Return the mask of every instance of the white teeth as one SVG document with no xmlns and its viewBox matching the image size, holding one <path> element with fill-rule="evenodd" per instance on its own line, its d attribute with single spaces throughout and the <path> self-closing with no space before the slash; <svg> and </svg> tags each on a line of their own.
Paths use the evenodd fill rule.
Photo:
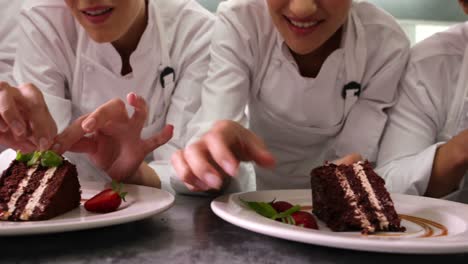
<svg viewBox="0 0 468 264">
<path fill-rule="evenodd" d="M 85 15 L 94 16 L 98 16 L 106 13 L 112 10 L 112 8 L 107 8 L 105 9 L 90 11 L 83 11 L 83 13 L 87 14 Z"/>
<path fill-rule="evenodd" d="M 289 21 L 294 25 L 294 26 L 302 28 L 308 28 L 314 26 L 318 24 L 318 21 L 304 22 L 300 22 L 292 20 Z"/>
</svg>

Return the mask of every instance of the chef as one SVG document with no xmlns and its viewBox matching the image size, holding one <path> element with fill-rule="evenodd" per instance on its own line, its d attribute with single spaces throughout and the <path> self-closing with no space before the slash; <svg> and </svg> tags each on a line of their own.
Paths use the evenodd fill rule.
<svg viewBox="0 0 468 264">
<path fill-rule="evenodd" d="M 28 0 L 24 5 L 20 20 L 21 31 L 17 59 L 14 69 L 14 76 L 19 84 L 30 83 L 26 88 L 21 88 L 14 94 L 15 98 L 30 98 L 29 94 L 39 94 L 32 98 L 37 109 L 41 109 L 42 98 L 36 89 L 40 89 L 49 111 L 61 133 L 55 140 L 54 129 L 44 137 L 35 140 L 36 145 L 43 149 L 52 148 L 60 153 L 72 149 L 85 153 L 67 156 L 77 164 L 81 178 L 97 180 L 110 176 L 124 181 L 134 173 L 148 172 L 149 167 L 141 160 L 157 146 L 151 166 L 158 172 L 159 168 L 167 165 L 170 154 L 184 144 L 186 123 L 199 107 L 201 83 L 205 78 L 207 70 L 209 41 L 214 16 L 193 0 L 100 0 L 96 1 L 82 0 Z M 158 178 L 153 176 L 146 185 L 159 186 Z M 35 128 L 45 125 L 36 117 Z M 170 142 L 163 145 L 172 135 L 170 124 L 174 127 L 173 136 Z M 23 122 L 22 130 L 28 131 L 27 123 Z M 125 106 L 131 117 L 121 110 Z M 113 122 L 120 125 L 107 126 Z M 47 119 L 47 112 L 41 116 Z"/>
<path fill-rule="evenodd" d="M 398 102 L 390 114 L 389 124 L 382 142 L 378 160 L 379 172 L 385 179 L 389 189 L 394 192 L 448 199 L 468 203 L 468 189 L 464 182 L 465 177 L 468 167 L 468 77 L 464 74 L 468 72 L 468 23 L 463 23 L 455 26 L 444 32 L 436 34 L 420 43 L 413 48 L 409 65 L 401 84 L 401 96 Z M 458 1 L 468 15 L 468 1 Z"/>
<path fill-rule="evenodd" d="M 191 124 L 191 132 L 196 135 L 187 147 L 173 156 L 172 162 L 178 176 L 172 182 L 179 191 L 186 189 L 197 191 L 224 188 L 229 180 L 243 181 L 248 179 L 226 177 L 238 175 L 243 178 L 246 173 L 239 173 L 239 161 L 254 161 L 261 166 L 255 166 L 257 189 L 310 188 L 309 177 L 311 169 L 322 164 L 326 160 L 332 160 L 354 152 L 361 153 L 363 157 L 375 162 L 377 154 L 377 147 L 387 119 L 385 110 L 395 102 L 397 84 L 408 60 L 409 42 L 393 17 L 367 2 L 355 3 L 350 0 L 309 0 L 305 1 L 285 0 L 240 0 L 221 3 L 212 43 L 210 69 L 203 88 L 202 107 Z M 274 166 L 274 170 L 262 168 Z"/>
<path fill-rule="evenodd" d="M 0 80 L 11 83 L 13 82 L 12 73 L 13 64 L 15 56 L 16 47 L 18 30 L 18 19 L 21 7 L 24 1 L 24 0 L 11 1 L 5 0 L 0 0 L 0 13 L 2 18 L 0 21 Z"/>
</svg>

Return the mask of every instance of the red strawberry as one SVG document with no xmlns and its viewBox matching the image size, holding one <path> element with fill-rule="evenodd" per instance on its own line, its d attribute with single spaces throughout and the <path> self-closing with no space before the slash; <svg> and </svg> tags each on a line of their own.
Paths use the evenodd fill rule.
<svg viewBox="0 0 468 264">
<path fill-rule="evenodd" d="M 293 205 L 287 202 L 283 201 L 278 201 L 273 203 L 272 202 L 272 207 L 279 213 L 286 211 L 293 207 Z"/>
<path fill-rule="evenodd" d="M 312 214 L 303 211 L 299 211 L 297 212 L 296 212 L 291 215 L 293 218 L 296 226 L 301 226 L 307 228 L 314 229 L 318 229 L 318 227 L 315 219 Z"/>
<path fill-rule="evenodd" d="M 91 212 L 100 213 L 107 213 L 115 211 L 118 209 L 122 201 L 125 201 L 126 192 L 122 192 L 122 184 L 118 184 L 114 181 L 112 184 L 112 189 L 107 189 L 99 193 L 87 201 L 86 201 L 84 205 L 85 209 Z"/>
</svg>

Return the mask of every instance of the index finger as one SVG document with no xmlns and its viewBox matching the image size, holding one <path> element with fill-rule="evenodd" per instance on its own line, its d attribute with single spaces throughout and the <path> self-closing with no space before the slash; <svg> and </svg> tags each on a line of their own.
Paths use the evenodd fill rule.
<svg viewBox="0 0 468 264">
<path fill-rule="evenodd" d="M 83 130 L 89 133 L 96 131 L 98 129 L 103 128 L 110 122 L 118 122 L 116 123 L 124 122 L 128 122 L 129 119 L 125 104 L 121 99 L 113 99 L 101 106 L 93 112 L 83 121 L 82 126 Z"/>
<path fill-rule="evenodd" d="M 25 105 L 31 131 L 33 137 L 39 146 L 40 150 L 44 150 L 49 148 L 52 143 L 53 139 L 57 133 L 57 127 L 55 122 L 50 113 L 43 96 L 39 89 L 31 84 L 26 84 L 18 87 L 21 94 L 25 99 L 26 105 Z"/>
</svg>

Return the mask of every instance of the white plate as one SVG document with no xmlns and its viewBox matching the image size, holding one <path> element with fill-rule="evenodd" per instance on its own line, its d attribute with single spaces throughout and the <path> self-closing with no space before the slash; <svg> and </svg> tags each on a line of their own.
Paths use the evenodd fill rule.
<svg viewBox="0 0 468 264">
<path fill-rule="evenodd" d="M 261 216 L 244 205 L 240 200 L 249 201 L 259 201 L 266 202 L 274 200 L 282 200 L 305 206 L 312 206 L 311 190 L 281 190 L 279 191 L 262 191 L 227 195 L 218 198 L 211 203 L 212 210 L 220 217 L 230 223 L 249 230 L 263 234 L 284 239 L 306 243 L 331 247 L 365 251 L 397 253 L 432 254 L 468 252 L 468 205 L 429 198 L 396 194 L 392 195 L 396 210 L 399 214 L 417 217 L 422 221 L 431 221 L 435 223 L 418 223 L 418 219 L 408 220 L 403 219 L 402 224 L 408 230 L 404 233 L 384 233 L 366 236 L 358 232 L 333 232 L 325 226 L 325 224 L 317 219 L 319 230 L 315 230 L 284 224 Z M 444 236 L 444 227 L 448 234 Z"/>
<path fill-rule="evenodd" d="M 128 192 L 126 199 L 127 202 L 123 202 L 117 211 L 105 214 L 97 214 L 86 211 L 82 205 L 78 208 L 50 220 L 34 222 L 10 222 L 0 221 L 0 236 L 6 236 L 27 235 L 53 233 L 88 229 L 115 225 L 143 219 L 165 211 L 173 205 L 174 201 L 174 196 L 168 192 L 154 188 L 132 185 L 124 185 L 124 190 Z M 82 200 L 88 199 L 104 189 L 106 187 L 104 183 L 90 182 L 81 182 L 82 196 Z"/>
</svg>

